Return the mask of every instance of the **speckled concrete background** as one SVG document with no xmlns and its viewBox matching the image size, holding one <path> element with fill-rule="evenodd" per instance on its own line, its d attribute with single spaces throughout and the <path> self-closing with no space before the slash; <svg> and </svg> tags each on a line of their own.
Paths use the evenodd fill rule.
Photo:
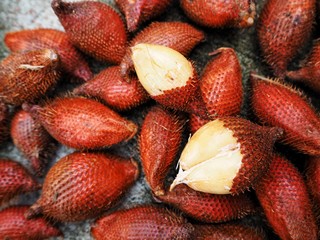
<svg viewBox="0 0 320 240">
<path fill-rule="evenodd" d="M 220 47 L 233 47 L 236 51 L 240 60 L 243 72 L 243 84 L 248 90 L 247 81 L 250 70 L 265 74 L 266 76 L 270 75 L 267 67 L 262 63 L 256 39 L 255 26 L 248 29 L 208 29 L 202 28 L 207 34 L 207 40 L 202 43 L 192 52 L 191 58 L 200 72 L 206 63 L 210 58 L 207 54 Z M 0 60 L 8 54 L 8 50 L 4 47 L 3 38 L 5 33 L 11 31 L 44 27 L 50 28 L 63 29 L 50 6 L 50 0 L 1 0 L 0 3 Z M 150 192 L 148 187 L 145 183 L 143 173 L 139 179 L 126 195 L 118 206 L 118 208 L 128 208 L 143 203 L 148 203 L 152 202 Z M 59 224 L 59 228 L 64 232 L 65 239 L 93 239 L 90 235 L 90 226 L 92 219 L 84 222 L 68 224 Z M 120 144 L 107 150 L 115 152 L 123 156 L 132 157 L 139 161 L 139 154 L 137 150 L 137 136 L 127 144 Z M 20 154 L 10 141 L 0 147 L 0 157 L 9 157 L 24 164 L 28 167 L 28 163 Z M 176 20 L 189 22 L 179 7 L 177 0 L 170 9 L 157 20 L 162 21 L 171 21 Z M 150 103 L 129 112 L 122 114 L 140 124 L 146 113 Z M 32 204 L 39 195 L 39 193 L 34 193 L 13 199 L 9 204 Z M 51 165 L 60 158 L 74 151 L 60 145 L 55 156 L 51 161 Z M 105 66 L 91 61 L 92 67 L 96 73 Z M 247 90 L 242 114 L 245 116 L 248 109 Z M 319 96 L 311 93 L 313 103 L 319 107 Z M 265 0 L 259 0 L 257 4 L 258 14 Z M 113 0 L 107 0 L 108 3 L 115 7 Z M 64 89 L 71 87 L 61 84 L 60 88 Z M 306 47 L 300 55 L 308 51 Z M 260 220 L 257 224 L 261 224 Z"/>
</svg>

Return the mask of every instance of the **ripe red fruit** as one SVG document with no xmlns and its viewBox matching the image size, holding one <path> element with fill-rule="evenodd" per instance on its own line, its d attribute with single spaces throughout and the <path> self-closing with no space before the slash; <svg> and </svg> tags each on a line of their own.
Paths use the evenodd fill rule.
<svg viewBox="0 0 320 240">
<path fill-rule="evenodd" d="M 192 135 L 201 127 L 207 123 L 211 121 L 211 119 L 202 117 L 197 115 L 198 114 L 189 114 L 189 123 L 188 121 L 189 130 Z"/>
<path fill-rule="evenodd" d="M 121 11 L 125 16 L 126 17 L 127 27 L 130 32 L 135 32 L 142 23 L 147 21 L 160 15 L 169 6 L 172 1 L 173 0 L 134 0 L 136 1 L 128 0 L 115 0 Z"/>
<path fill-rule="evenodd" d="M 288 85 L 281 84 L 279 81 L 274 81 L 251 73 L 252 91 L 252 105 L 254 112 L 259 119 L 264 123 L 271 126 L 281 127 L 284 131 L 282 142 L 304 153 L 312 155 L 320 155 L 320 119 L 315 111 L 303 97 L 301 93 L 295 90 Z"/>
<path fill-rule="evenodd" d="M 112 8 L 103 2 L 93 1 L 85 1 L 71 2 L 64 0 L 53 0 L 51 5 L 55 13 L 58 17 L 72 43 L 78 48 L 89 55 L 99 60 L 117 64 L 119 64 L 125 54 L 127 39 L 124 23 L 118 13 Z"/>
<path fill-rule="evenodd" d="M 49 171 L 45 178 L 41 196 L 33 206 L 26 213 L 27 218 L 31 218 L 40 213 L 47 217 L 63 222 L 78 221 L 96 217 L 103 212 L 111 208 L 127 189 L 131 186 L 138 176 L 139 172 L 137 165 L 134 161 L 117 156 L 108 154 L 92 153 L 83 153 L 77 152 L 66 156 L 59 160 Z"/>
<path fill-rule="evenodd" d="M 305 84 L 311 88 L 309 89 L 311 89 L 319 93 L 320 93 L 320 68 L 319 64 L 320 52 L 320 39 L 317 39 L 314 43 L 312 50 L 310 54 L 307 58 L 308 59 L 304 60 L 305 64 L 299 69 L 294 71 L 288 71 L 286 74 L 287 77 L 294 81 L 301 82 Z"/>
<path fill-rule="evenodd" d="M 59 229 L 50 224 L 42 218 L 40 218 L 29 220 L 25 218 L 24 214 L 30 206 L 18 206 L 14 207 L 10 207 L 0 211 L 0 239 L 9 239 L 22 240 L 29 239 L 27 240 L 45 239 L 50 237 L 61 236 L 62 234 Z"/>
<path fill-rule="evenodd" d="M 11 160 L 7 159 L 0 159 L 0 203 L 7 201 L 17 195 L 23 193 L 34 191 L 40 189 L 41 185 L 37 183 L 26 169 L 20 164 Z"/>
<path fill-rule="evenodd" d="M 72 93 L 79 94 L 84 94 L 93 97 L 97 97 L 105 101 L 107 105 L 115 109 L 120 111 L 129 110 L 145 102 L 149 99 L 149 96 L 136 77 L 132 77 L 129 83 L 123 80 L 120 73 L 120 67 L 114 66 L 106 69 L 102 71 L 91 80 L 76 88 Z"/>
<path fill-rule="evenodd" d="M 268 64 L 272 68 L 274 75 L 280 78 L 284 78 L 287 67 L 288 64 L 307 40 L 309 39 L 311 32 L 315 16 L 315 0 L 289 0 L 285 1 L 281 0 L 268 0 L 264 6 L 258 24 L 258 37 L 262 52 L 262 54 Z"/>
<path fill-rule="evenodd" d="M 67 34 L 61 31 L 53 29 L 36 29 L 32 30 L 24 30 L 13 32 L 6 33 L 4 40 L 5 43 L 10 50 L 15 52 L 22 51 L 27 51 L 40 49 L 47 48 L 55 50 L 59 56 L 61 61 L 61 68 L 64 72 L 81 80 L 86 81 L 92 78 L 93 75 L 87 63 L 83 57 L 71 43 L 68 38 Z"/>
<path fill-rule="evenodd" d="M 253 25 L 256 12 L 255 11 L 255 5 L 254 1 L 250 0 L 231 1 L 203 0 L 180 0 L 180 5 L 183 10 L 188 17 L 192 20 L 198 24 L 203 26 L 215 28 L 224 27 L 235 27 L 240 28 L 249 27 Z"/>
<path fill-rule="evenodd" d="M 164 203 L 171 205 L 180 210 L 184 213 L 190 217 L 202 222 L 213 223 L 229 221 L 235 219 L 239 219 L 256 212 L 256 208 L 252 200 L 248 196 L 247 194 L 240 194 L 235 196 L 227 195 L 222 195 L 199 192 L 192 189 L 185 185 L 179 185 L 171 191 L 167 191 L 164 195 L 156 196 L 156 198 Z"/>
<path fill-rule="evenodd" d="M 182 141 L 182 134 L 184 126 L 184 123 L 180 117 L 159 106 L 154 106 L 149 111 L 144 120 L 142 125 L 139 144 L 141 161 L 146 179 L 155 195 L 162 195 L 164 192 L 164 181 L 167 174 L 175 159 L 176 159 L 179 148 Z"/>
<path fill-rule="evenodd" d="M 200 87 L 201 95 L 206 107 L 208 113 L 212 120 L 220 116 L 234 116 L 240 113 L 243 96 L 241 67 L 235 51 L 231 48 L 220 48 L 211 54 L 215 57 L 208 63 L 203 71 L 200 83 Z"/>
<path fill-rule="evenodd" d="M 33 117 L 38 120 L 41 124 L 56 140 L 65 145 L 73 148 L 80 149 L 86 148 L 87 149 L 98 148 L 108 146 L 131 139 L 136 133 L 138 128 L 136 124 L 122 117 L 112 110 L 100 103 L 94 100 L 77 97 L 69 97 L 56 99 L 42 107 L 36 105 L 32 106 L 25 105 L 23 106 L 26 111 L 30 112 Z"/>
<path fill-rule="evenodd" d="M 234 223 L 216 224 L 193 224 L 194 228 L 194 231 L 191 239 L 204 240 L 219 240 L 223 239 L 228 240 L 263 240 L 267 239 L 266 235 L 260 228 L 256 227 L 249 226 L 241 223 L 233 222 Z"/>
<path fill-rule="evenodd" d="M 55 84 L 59 77 L 57 69 L 59 61 L 58 55 L 55 51 L 48 49 L 43 49 L 21 53 L 13 53 L 1 61 L 0 66 L 0 101 L 8 104 L 19 105 L 26 101 L 32 101 L 44 95 L 47 90 L 53 85 Z"/>
<path fill-rule="evenodd" d="M 134 37 L 130 42 L 129 47 L 132 47 L 140 43 L 145 43 L 162 45 L 173 49 L 179 52 L 185 56 L 187 56 L 196 45 L 203 41 L 205 36 L 203 32 L 195 28 L 191 25 L 186 23 L 178 22 L 152 22 L 149 26 L 145 28 Z M 120 64 L 122 76 L 127 76 L 129 72 L 134 70 L 132 61 L 131 56 L 131 52 L 130 48 L 128 48 L 125 55 Z"/>
<path fill-rule="evenodd" d="M 162 105 L 176 110 L 183 111 L 188 110 L 190 104 L 196 95 L 196 91 L 198 88 L 198 79 L 196 71 L 191 62 L 189 61 L 180 53 L 171 48 L 160 45 L 147 44 L 141 43 L 131 48 L 132 52 L 132 60 L 139 80 L 142 85 L 154 100 L 155 100 Z"/>
<path fill-rule="evenodd" d="M 282 157 L 278 156 L 274 156 L 268 172 L 261 181 L 260 181 L 255 190 L 259 201 L 263 208 L 267 218 L 271 226 L 281 239 L 300 239 L 317 240 L 317 227 L 313 213 L 306 186 L 302 177 L 298 171 L 289 161 Z"/>
<path fill-rule="evenodd" d="M 51 152 L 50 150 L 53 146 L 51 137 L 46 131 L 40 124 L 40 123 L 33 119 L 29 113 L 21 110 L 16 113 L 11 122 L 11 127 L 10 131 L 12 140 L 15 145 L 23 154 L 30 162 L 33 169 L 38 176 L 42 176 L 44 172 L 44 168 L 47 162 Z"/>
<path fill-rule="evenodd" d="M 7 106 L 3 103 L 0 102 L 0 143 L 4 142 L 7 138 L 9 134 L 9 126 L 8 122 L 9 112 Z"/>
<path fill-rule="evenodd" d="M 204 125 L 191 137 L 183 150 L 179 160 L 180 167 L 179 172 L 171 187 L 172 190 L 177 184 L 186 184 L 195 190 L 208 193 L 217 194 L 238 194 L 255 185 L 266 172 L 269 166 L 274 143 L 282 134 L 282 129 L 276 128 L 262 127 L 247 120 L 235 117 L 221 117 Z"/>
<path fill-rule="evenodd" d="M 189 239 L 193 230 L 193 226 L 185 219 L 181 216 L 167 209 L 153 206 L 140 206 L 126 210 L 117 211 L 98 220 L 94 224 L 91 229 L 91 233 L 96 240 L 133 239 L 173 239 L 180 240 Z"/>
</svg>

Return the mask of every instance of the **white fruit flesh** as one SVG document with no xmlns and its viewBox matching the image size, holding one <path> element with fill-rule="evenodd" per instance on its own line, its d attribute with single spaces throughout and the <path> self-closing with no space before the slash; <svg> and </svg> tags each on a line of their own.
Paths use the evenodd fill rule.
<svg viewBox="0 0 320 240">
<path fill-rule="evenodd" d="M 174 89 L 180 87 L 186 86 L 188 80 L 193 77 L 193 69 L 192 65 L 183 55 L 176 51 L 170 48 L 159 45 L 147 44 L 138 44 L 131 48 L 132 54 L 132 60 L 139 80 L 142 85 L 148 93 L 152 96 L 157 96 L 162 94 L 164 90 L 169 90 Z"/>
<path fill-rule="evenodd" d="M 208 123 L 199 129 L 190 139 L 183 151 L 179 161 L 180 169 L 178 174 L 171 186 L 172 190 L 177 184 L 186 184 L 193 189 L 199 191 L 216 194 L 230 194 L 230 189 L 232 188 L 233 180 L 237 175 L 242 164 L 243 157 L 240 151 L 240 143 L 238 143 L 231 130 L 223 126 L 223 122 L 219 120 L 215 120 Z"/>
</svg>

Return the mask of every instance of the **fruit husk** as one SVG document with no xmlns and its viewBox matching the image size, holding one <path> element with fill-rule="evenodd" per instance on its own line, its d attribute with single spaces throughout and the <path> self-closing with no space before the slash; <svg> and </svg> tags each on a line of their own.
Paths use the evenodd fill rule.
<svg viewBox="0 0 320 240">
<path fill-rule="evenodd" d="M 26 213 L 26 217 L 29 219 L 41 214 L 50 219 L 63 222 L 68 222 L 81 221 L 86 219 L 98 217 L 100 214 L 114 206 L 126 190 L 132 185 L 139 175 L 139 171 L 136 162 L 115 155 L 96 153 L 87 153 L 75 152 L 64 157 L 57 162 L 49 171 L 45 178 L 41 196 L 31 207 Z"/>
<path fill-rule="evenodd" d="M 4 40 L 5 44 L 10 50 L 14 52 L 35 50 L 39 50 L 45 48 L 52 49 L 56 51 L 60 58 L 61 64 L 61 69 L 63 72 L 68 74 L 72 77 L 83 81 L 87 81 L 93 77 L 93 75 L 86 61 L 82 55 L 71 43 L 68 38 L 67 34 L 61 31 L 53 29 L 40 28 L 36 29 L 23 30 L 11 32 L 6 33 Z"/>
<path fill-rule="evenodd" d="M 201 222 L 209 223 L 213 223 L 226 222 L 231 220 L 243 218 L 244 217 L 255 213 L 257 209 L 254 203 L 250 198 L 247 193 L 240 194 L 235 196 L 229 195 L 222 195 L 205 193 L 194 190 L 188 187 L 187 185 L 182 184 L 177 186 L 171 191 L 166 191 L 164 195 L 154 197 L 167 205 L 168 204 L 178 209 L 184 213 L 188 216 Z"/>
<path fill-rule="evenodd" d="M 158 16 L 164 12 L 167 7 L 171 4 L 172 0 L 138 0 L 134 1 L 126 0 L 115 0 L 116 3 L 119 7 L 122 13 L 125 15 L 126 19 L 127 27 L 128 31 L 133 32 L 137 30 L 140 25 L 144 22 L 145 22 Z"/>
<path fill-rule="evenodd" d="M 9 115 L 8 106 L 7 108 L 6 104 L 0 102 L 0 143 L 2 143 L 6 141 L 9 135 Z"/>
<path fill-rule="evenodd" d="M 3 159 L 3 157 L 0 161 L 0 171 L 1 175 L 0 182 L 0 204 L 6 202 L 12 198 L 20 194 L 35 191 L 41 188 L 41 184 L 38 184 L 28 171 L 28 170 L 23 167 L 20 163 L 13 161 L 9 159 Z"/>
<path fill-rule="evenodd" d="M 181 0 L 180 5 L 186 15 L 193 21 L 198 24 L 206 27 L 217 28 L 230 27 L 243 28 L 252 26 L 254 22 L 255 14 L 255 2 L 251 0 L 243 0 L 237 1 L 221 2 L 213 0 Z"/>
<path fill-rule="evenodd" d="M 102 2 L 94 1 L 84 1 L 70 2 L 63 0 L 53 0 L 51 4 L 53 10 L 58 18 L 70 40 L 77 48 L 98 60 L 108 62 L 108 63 L 119 64 L 125 53 L 127 42 L 127 36 L 124 24 L 120 16 L 113 8 Z"/>
<path fill-rule="evenodd" d="M 320 155 L 320 119 L 315 111 L 303 96 L 302 92 L 296 90 L 289 85 L 285 84 L 278 80 L 273 80 L 253 74 L 251 74 L 252 93 L 251 102 L 254 114 L 258 117 L 261 122 L 267 125 L 283 128 L 284 132 L 281 142 L 303 153 L 313 155 Z"/>
<path fill-rule="evenodd" d="M 116 110 L 121 111 L 126 111 L 138 106 L 150 99 L 149 95 L 141 85 L 136 77 L 132 77 L 130 82 L 126 82 L 120 75 L 120 67 L 116 66 L 112 66 L 103 70 L 91 80 L 81 85 L 72 91 L 76 94 L 83 94 L 92 97 L 96 97 L 103 100 L 107 105 Z"/>
<path fill-rule="evenodd" d="M 11 122 L 11 126 L 10 130 L 11 138 L 14 144 L 23 154 L 29 161 L 33 169 L 37 176 L 43 176 L 45 169 L 49 159 L 52 154 L 54 147 L 53 139 L 51 137 L 47 132 L 40 124 L 40 123 L 33 119 L 29 113 L 23 110 L 18 110 L 15 114 Z"/>
<path fill-rule="evenodd" d="M 0 102 L 13 105 L 20 105 L 24 102 L 31 102 L 43 96 L 47 91 L 51 87 L 56 83 L 59 78 L 59 73 L 58 69 L 59 65 L 59 57 L 55 51 L 48 49 L 43 49 L 39 50 L 36 50 L 23 53 L 12 53 L 1 61 L 0 66 Z"/>
<path fill-rule="evenodd" d="M 317 239 L 317 227 L 311 204 L 307 190 L 307 188 L 301 175 L 295 167 L 286 159 L 276 154 L 273 158 L 268 172 L 260 181 L 256 188 L 256 194 L 269 223 L 273 229 L 281 239 Z"/>
<path fill-rule="evenodd" d="M 140 134 L 139 146 L 141 162 L 145 173 L 146 179 L 151 189 L 155 195 L 162 195 L 165 190 L 165 178 L 167 175 L 170 168 L 176 159 L 183 137 L 182 133 L 183 133 L 185 123 L 180 116 L 162 108 L 161 106 L 155 106 L 150 109 L 143 122 Z"/>
<path fill-rule="evenodd" d="M 131 139 L 136 133 L 138 128 L 136 124 L 122 117 L 117 113 L 97 101 L 79 97 L 66 97 L 64 98 L 58 98 L 41 107 L 37 105 L 30 106 L 24 105 L 24 109 L 40 122 L 43 127 L 48 131 L 51 136 L 64 145 L 77 149 L 95 149 L 110 146 Z"/>
<path fill-rule="evenodd" d="M 275 76 L 284 79 L 287 66 L 305 43 L 309 40 L 315 18 L 315 0 L 289 0 L 284 2 L 281 0 L 268 0 L 264 6 L 259 19 L 257 27 L 258 39 L 262 53 L 262 55 L 266 62 L 271 68 Z"/>
<path fill-rule="evenodd" d="M 143 205 L 130 209 L 117 211 L 111 214 L 97 220 L 91 229 L 91 233 L 96 240 L 109 239 L 107 240 L 120 239 L 176 239 L 178 240 L 189 239 L 194 227 L 182 216 L 174 212 L 162 207 L 158 207 L 150 205 Z"/>
<path fill-rule="evenodd" d="M 19 240 L 30 239 L 45 239 L 51 237 L 55 237 L 63 235 L 61 231 L 56 227 L 49 223 L 44 219 L 40 218 L 29 220 L 25 218 L 24 214 L 30 206 L 25 205 L 17 206 L 7 208 L 1 211 L 0 212 L 0 239 L 14 239 Z"/>
</svg>

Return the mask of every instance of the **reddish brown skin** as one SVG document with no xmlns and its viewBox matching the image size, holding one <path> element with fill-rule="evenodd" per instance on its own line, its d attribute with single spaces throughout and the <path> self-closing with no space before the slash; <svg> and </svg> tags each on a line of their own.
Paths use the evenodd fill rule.
<svg viewBox="0 0 320 240">
<path fill-rule="evenodd" d="M 256 193 L 259 201 L 272 228 L 279 236 L 283 240 L 295 239 L 316 240 L 317 239 L 317 228 L 306 186 L 301 175 L 295 167 L 286 159 L 280 156 L 274 156 L 272 160 L 268 174 L 261 180 L 256 188 Z"/>
<path fill-rule="evenodd" d="M 120 65 L 121 71 L 122 76 L 127 76 L 130 71 L 134 71 L 133 64 L 131 57 L 131 52 L 130 48 L 140 43 L 145 43 L 162 45 L 173 49 L 179 52 L 185 56 L 187 56 L 195 46 L 204 40 L 205 36 L 203 32 L 197 29 L 189 24 L 180 22 L 152 22 L 149 26 L 145 28 L 134 37 L 130 43 L 125 55 Z"/>
<path fill-rule="evenodd" d="M 31 218 L 40 213 L 48 218 L 63 222 L 74 222 L 96 217 L 105 211 L 111 208 L 123 194 L 133 183 L 137 179 L 139 172 L 137 164 L 129 159 L 125 159 L 115 155 L 95 153 L 83 153 L 77 152 L 66 156 L 58 161 L 49 171 L 45 178 L 41 196 L 34 205 L 30 208 L 26 214 L 27 218 Z"/>
<path fill-rule="evenodd" d="M 168 239 L 182 240 L 189 239 L 193 230 L 193 226 L 185 219 L 177 214 L 164 208 L 153 206 L 139 206 L 134 208 L 125 210 L 117 211 L 98 220 L 97 220 L 90 230 L 95 240 L 105 240 L 128 239 L 148 239 L 152 240 L 163 239 Z"/>
<path fill-rule="evenodd" d="M 41 185 L 37 183 L 26 169 L 20 164 L 9 159 L 0 159 L 0 203 L 5 202 L 18 195 L 22 193 L 31 192 L 40 189 Z"/>
<path fill-rule="evenodd" d="M 119 64 L 125 53 L 127 41 L 127 38 L 125 26 L 119 14 L 111 7 L 104 3 L 96 1 L 88 1 L 70 2 L 62 0 L 53 0 L 51 5 L 55 13 L 58 17 L 68 36 L 73 44 L 82 51 L 99 60 L 115 64 Z"/>
<path fill-rule="evenodd" d="M 190 133 L 193 134 L 201 127 L 210 121 L 212 120 L 208 118 L 204 118 L 195 114 L 190 114 L 189 116 L 189 120 L 188 125 Z"/>
<path fill-rule="evenodd" d="M 152 190 L 155 195 L 160 195 L 164 194 L 164 181 L 169 170 L 177 156 L 180 145 L 182 141 L 182 135 L 184 127 L 184 123 L 180 117 L 159 106 L 155 106 L 150 109 L 143 122 L 141 130 L 139 144 L 141 161 L 146 179 Z"/>
<path fill-rule="evenodd" d="M 68 97 L 64 98 L 58 98 L 42 107 L 36 105 L 32 106 L 23 106 L 26 111 L 30 112 L 32 116 L 39 121 L 44 128 L 48 131 L 51 136 L 64 145 L 77 149 L 94 149 L 113 145 L 122 141 L 126 141 L 130 139 L 136 134 L 138 127 L 136 124 L 122 117 L 117 113 L 100 103 L 94 100 L 78 97 Z"/>
<path fill-rule="evenodd" d="M 10 207 L 5 209 L 0 212 L 0 239 L 29 240 L 34 240 L 45 239 L 51 237 L 63 236 L 59 229 L 50 224 L 42 218 L 40 218 L 29 220 L 25 219 L 24 213 L 28 210 L 29 206 L 18 206 L 14 207 Z"/>
<path fill-rule="evenodd" d="M 125 15 L 127 24 L 128 31 L 132 32 L 136 31 L 141 24 L 162 14 L 171 3 L 174 0 L 119 0 L 115 0 L 116 3 L 119 7 L 121 11 Z"/>
<path fill-rule="evenodd" d="M 221 116 L 234 116 L 240 114 L 241 107 L 243 99 L 242 78 L 241 67 L 235 51 L 230 48 L 220 48 L 211 54 L 213 58 L 206 66 L 201 76 L 200 87 L 201 95 L 206 107 L 208 113 L 211 119 Z"/>
<path fill-rule="evenodd" d="M 203 26 L 215 28 L 228 27 L 234 27 L 241 28 L 248 27 L 252 26 L 253 22 L 251 23 L 248 22 L 248 15 L 252 15 L 252 18 L 254 18 L 254 1 L 249 0 L 231 1 L 227 2 L 223 0 L 180 0 L 180 5 L 184 12 L 190 19 L 198 24 Z"/>
<path fill-rule="evenodd" d="M 15 52 L 24 51 L 36 50 L 46 48 L 52 49 L 56 51 L 59 55 L 61 61 L 61 65 L 62 71 L 78 79 L 83 81 L 87 81 L 93 77 L 93 75 L 87 63 L 82 55 L 78 51 L 71 43 L 68 38 L 67 34 L 61 31 L 53 29 L 36 29 L 32 30 L 24 30 L 13 32 L 6 33 L 4 40 L 5 44 L 10 50 Z"/>
<path fill-rule="evenodd" d="M 311 89 L 316 92 L 320 93 L 320 66 L 319 62 L 320 56 L 320 39 L 317 39 L 314 43 L 313 47 L 310 54 L 305 61 L 305 63 L 300 69 L 293 71 L 288 71 L 286 74 L 287 77 L 294 81 L 301 82 L 306 85 Z"/>
<path fill-rule="evenodd" d="M 244 119 L 237 117 L 223 117 L 218 119 L 224 123 L 224 127 L 232 131 L 234 136 L 240 144 L 240 151 L 243 156 L 241 168 L 239 170 L 236 177 L 233 179 L 233 183 L 230 192 L 233 194 L 237 194 L 246 190 L 250 187 L 255 188 L 256 183 L 260 181 L 261 177 L 266 173 L 270 164 L 274 143 L 282 136 L 283 132 L 282 128 L 272 127 L 263 127 Z"/>
<path fill-rule="evenodd" d="M 266 234 L 260 229 L 242 224 L 243 223 L 233 222 L 234 223 L 216 224 L 194 224 L 194 231 L 191 239 L 202 240 L 222 240 L 220 239 L 229 240 L 267 240 Z"/>
<path fill-rule="evenodd" d="M 192 105 L 194 100 L 197 96 L 197 92 L 199 83 L 197 74 L 195 69 L 192 65 L 193 71 L 192 76 L 188 79 L 185 85 L 181 87 L 177 87 L 173 89 L 163 91 L 162 94 L 155 96 L 151 96 L 155 101 L 162 105 L 171 109 L 177 110 L 180 111 L 193 112 L 193 108 L 194 109 Z"/>
<path fill-rule="evenodd" d="M 288 64 L 310 37 L 312 26 L 315 16 L 315 0 L 289 0 L 285 1 L 281 0 L 268 0 L 264 6 L 259 20 L 257 29 L 258 37 L 262 52 L 262 55 L 273 71 L 275 76 L 280 78 L 284 78 L 287 67 Z"/>
<path fill-rule="evenodd" d="M 20 105 L 26 101 L 33 101 L 43 96 L 49 88 L 55 84 L 59 78 L 59 73 L 57 69 L 59 64 L 59 58 L 53 50 L 44 49 L 40 50 L 36 50 L 23 53 L 13 53 L 1 61 L 0 66 L 0 102 L 15 105 Z M 40 66 L 42 67 L 36 70 L 30 69 L 26 69 L 23 65 Z M 51 57 L 55 55 L 54 59 Z"/>
<path fill-rule="evenodd" d="M 130 82 L 124 81 L 120 73 L 120 66 L 114 66 L 106 69 L 102 71 L 92 79 L 86 83 L 80 86 L 73 91 L 76 94 L 83 94 L 87 95 L 91 97 L 97 97 L 103 100 L 107 105 L 116 110 L 121 111 L 129 110 L 140 105 L 150 99 L 149 95 L 142 86 L 136 77 L 132 77 Z"/>
<path fill-rule="evenodd" d="M 30 162 L 33 169 L 38 176 L 43 176 L 44 172 L 44 168 L 52 151 L 53 145 L 51 136 L 47 132 L 40 124 L 40 123 L 33 119 L 29 113 L 23 110 L 19 110 L 12 119 L 10 131 L 12 140 L 14 144 L 23 154 Z"/>
<path fill-rule="evenodd" d="M 235 196 L 229 195 L 221 195 L 205 193 L 193 190 L 186 185 L 182 184 L 175 187 L 172 191 L 168 191 L 162 196 L 157 196 L 156 198 L 164 203 L 171 205 L 184 213 L 188 216 L 201 222 L 212 223 L 224 222 L 229 221 L 235 219 L 239 219 L 251 214 L 255 213 L 256 209 L 255 205 L 249 197 L 245 194 L 240 194 Z"/>
<path fill-rule="evenodd" d="M 4 142 L 7 138 L 9 134 L 9 125 L 8 121 L 9 115 L 8 107 L 5 104 L 0 102 L 0 143 Z"/>
<path fill-rule="evenodd" d="M 280 127 L 284 130 L 284 134 L 281 140 L 284 143 L 303 153 L 313 155 L 320 155 L 320 119 L 313 108 L 310 105 L 302 96 L 303 95 L 288 85 L 281 84 L 279 81 L 275 81 L 255 75 L 251 75 L 251 80 L 253 88 L 252 93 L 252 105 L 254 113 L 260 120 L 262 122 L 270 126 L 275 126 Z"/>
<path fill-rule="evenodd" d="M 318 157 L 312 157 L 307 161 L 306 176 L 308 189 L 313 199 L 314 204 L 317 211 L 318 211 L 317 215 L 319 215 L 318 218 L 320 218 L 320 169 L 320 156 L 316 156 Z"/>
</svg>

